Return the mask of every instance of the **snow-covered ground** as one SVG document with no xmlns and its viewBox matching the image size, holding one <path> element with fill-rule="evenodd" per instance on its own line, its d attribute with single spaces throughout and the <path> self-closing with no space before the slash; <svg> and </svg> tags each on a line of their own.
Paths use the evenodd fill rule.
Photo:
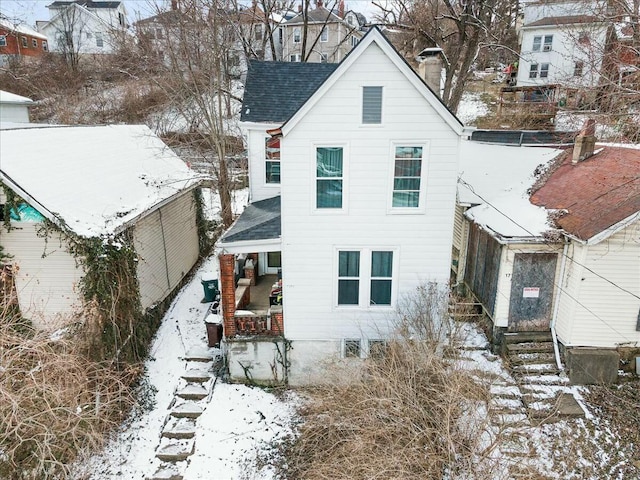
<svg viewBox="0 0 640 480">
<path fill-rule="evenodd" d="M 485 103 L 481 99 L 481 95 L 478 93 L 465 92 L 463 95 L 457 110 L 457 117 L 466 125 L 473 124 L 476 119 L 489 113 L 489 109 Z"/>
</svg>

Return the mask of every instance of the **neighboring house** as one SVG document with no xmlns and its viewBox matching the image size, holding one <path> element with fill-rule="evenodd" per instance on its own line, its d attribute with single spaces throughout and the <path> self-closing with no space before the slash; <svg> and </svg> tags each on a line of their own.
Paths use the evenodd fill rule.
<svg viewBox="0 0 640 480">
<path fill-rule="evenodd" d="M 539 86 L 560 84 L 568 88 L 585 88 L 598 86 L 606 47 L 608 24 L 603 18 L 604 6 L 601 2 L 569 1 L 559 2 L 528 2 L 524 4 L 524 23 L 520 30 L 521 46 L 517 78 L 517 86 Z"/>
<path fill-rule="evenodd" d="M 339 63 L 361 39 L 365 32 L 365 25 L 366 20 L 362 14 L 351 11 L 344 13 L 344 3 L 341 3 L 338 12 L 331 11 L 324 7 L 321 1 L 317 1 L 317 8 L 310 10 L 305 14 L 301 12 L 283 24 L 283 49 L 282 60 L 292 62 L 304 61 L 322 63 Z M 304 52 L 302 52 L 306 34 L 306 43 Z"/>
<path fill-rule="evenodd" d="M 324 359 L 366 356 L 390 336 L 395 308 L 423 282 L 436 282 L 446 288 L 449 278 L 458 157 L 462 125 L 402 58 L 378 29 L 374 27 L 339 65 L 271 63 L 251 63 L 240 120 L 247 134 L 249 155 L 251 204 L 221 240 L 220 272 L 225 338 L 232 378 L 302 384 L 315 381 L 323 374 L 317 367 Z M 235 275 L 241 267 L 245 274 L 236 287 Z"/>
<path fill-rule="evenodd" d="M 52 230 L 48 236 L 43 233 L 43 220 L 47 219 L 81 238 L 101 238 L 105 243 L 124 231 L 130 232 L 138 259 L 137 270 L 141 307 L 145 311 L 153 307 L 177 287 L 196 262 L 199 253 L 194 192 L 200 182 L 190 169 L 156 136 L 145 126 L 100 126 L 72 127 L 43 125 L 38 128 L 16 128 L 0 130 L 0 181 L 25 201 L 11 212 L 11 230 L 0 227 L 0 242 L 11 265 L 20 311 L 38 328 L 55 328 L 83 314 L 83 300 L 77 285 L 84 273 L 81 265 L 68 250 L 65 238 Z M 0 202 L 4 205 L 7 200 L 3 193 Z"/>
<path fill-rule="evenodd" d="M 37 22 L 38 30 L 50 39 L 49 49 L 53 52 L 63 53 L 72 52 L 78 54 L 97 54 L 114 53 L 121 44 L 127 33 L 128 26 L 127 13 L 123 2 L 117 1 L 105 1 L 78 0 L 74 1 L 55 1 L 48 6 L 50 13 L 50 20 Z"/>
<path fill-rule="evenodd" d="M 175 41 L 182 36 L 178 33 L 181 28 L 186 28 L 187 24 L 187 18 L 178 8 L 177 2 L 172 2 L 172 9 L 135 22 L 136 32 L 138 43 L 143 50 L 147 54 L 168 66 L 171 65 L 169 48 L 180 51 Z"/>
<path fill-rule="evenodd" d="M 604 146 L 594 151 L 593 125 L 579 136 L 573 149 L 566 150 L 488 145 L 473 147 L 473 155 L 461 155 L 461 184 L 458 191 L 454 248 L 459 250 L 459 262 L 454 266 L 457 281 L 468 286 L 492 321 L 498 341 L 503 332 L 552 331 L 568 360 L 573 356 L 583 362 L 579 368 L 595 379 L 615 378 L 618 366 L 616 350 L 640 345 L 640 220 L 640 146 Z M 604 367 L 593 358 L 610 358 Z M 500 151 L 515 150 L 518 154 L 504 155 Z M 480 160 L 485 167 L 477 168 Z"/>
<path fill-rule="evenodd" d="M 0 14 L 0 67 L 13 60 L 29 60 L 37 58 L 48 51 L 48 41 L 46 36 L 21 23 L 15 23 L 8 18 Z"/>
<path fill-rule="evenodd" d="M 29 123 L 29 107 L 35 103 L 31 99 L 5 91 L 0 90 L 0 124 L 11 123 Z"/>
</svg>

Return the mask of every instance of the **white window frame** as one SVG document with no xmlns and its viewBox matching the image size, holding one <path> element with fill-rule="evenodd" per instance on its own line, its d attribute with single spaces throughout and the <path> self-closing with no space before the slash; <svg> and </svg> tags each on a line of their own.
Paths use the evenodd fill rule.
<svg viewBox="0 0 640 480">
<path fill-rule="evenodd" d="M 269 159 L 267 156 L 267 141 L 273 137 L 265 136 L 264 145 L 264 169 L 263 182 L 265 187 L 270 188 L 280 188 L 282 171 L 281 156 L 279 160 Z M 267 162 L 278 162 L 280 165 L 280 182 L 267 182 Z M 281 148 L 280 153 L 281 155 Z"/>
<path fill-rule="evenodd" d="M 341 349 L 341 354 L 342 358 L 363 358 L 364 349 L 363 340 L 359 338 L 343 338 L 341 344 L 342 342 Z M 348 346 L 351 342 L 356 343 L 357 341 L 358 355 L 348 355 Z"/>
<path fill-rule="evenodd" d="M 320 41 L 321 43 L 325 43 L 328 42 L 329 37 L 329 33 L 328 28 L 325 24 L 322 29 L 320 35 Z"/>
<path fill-rule="evenodd" d="M 301 54 L 291 54 L 289 57 L 289 61 L 292 62 L 301 62 Z"/>
<path fill-rule="evenodd" d="M 539 78 L 547 78 L 549 77 L 550 65 L 549 63 L 541 63 L 540 66 Z"/>
<path fill-rule="evenodd" d="M 542 45 L 542 40 L 543 36 L 541 35 L 537 35 L 533 37 L 532 50 L 533 52 L 537 52 L 541 51 Z"/>
<path fill-rule="evenodd" d="M 326 53 L 321 53 L 319 54 L 320 58 L 320 63 L 328 63 L 328 54 Z"/>
<path fill-rule="evenodd" d="M 102 32 L 95 32 L 96 47 L 99 48 L 103 48 L 104 46 L 104 40 Z"/>
<path fill-rule="evenodd" d="M 46 40 L 42 40 L 42 48 L 44 52 L 48 51 L 48 41 Z"/>
<path fill-rule="evenodd" d="M 574 67 L 573 76 L 576 77 L 582 77 L 584 74 L 584 62 L 580 60 L 578 60 L 574 62 Z"/>
<path fill-rule="evenodd" d="M 545 35 L 543 40 L 542 47 L 542 51 L 544 52 L 548 52 L 552 51 L 553 39 L 553 35 Z M 549 43 L 546 39 L 550 39 Z"/>
<path fill-rule="evenodd" d="M 28 40 L 26 36 L 22 36 L 21 39 L 21 43 L 23 48 L 28 48 Z"/>
<path fill-rule="evenodd" d="M 429 153 L 430 142 L 424 139 L 418 140 L 415 139 L 411 140 L 395 140 L 391 142 L 389 151 L 390 165 L 388 195 L 387 193 L 388 203 L 387 213 L 392 214 L 402 214 L 407 215 L 424 214 L 426 210 L 426 203 L 429 161 Z M 420 182 L 419 198 L 417 207 L 393 207 L 393 199 L 395 171 L 396 147 L 422 147 L 422 159 Z"/>
<path fill-rule="evenodd" d="M 529 79 L 533 79 L 538 78 L 539 69 L 540 65 L 537 63 L 531 63 L 530 66 L 529 75 Z"/>
<path fill-rule="evenodd" d="M 351 46 L 352 48 L 356 46 L 358 44 L 359 40 L 357 36 L 353 35 L 351 37 Z"/>
<path fill-rule="evenodd" d="M 351 245 L 347 246 L 334 246 L 333 277 L 334 281 L 333 310 L 339 310 L 393 311 L 396 306 L 398 299 L 399 273 L 400 254 L 398 246 L 374 246 Z M 339 282 L 339 253 L 342 251 L 360 251 L 359 288 L 358 305 L 344 305 L 338 304 Z M 371 305 L 371 277 L 372 252 L 392 252 L 393 256 L 392 263 L 391 290 L 391 300 L 390 304 L 382 305 Z"/>
<path fill-rule="evenodd" d="M 314 143 L 311 148 L 310 155 L 312 159 L 311 166 L 312 170 L 310 175 L 311 183 L 310 187 L 311 197 L 310 202 L 312 214 L 323 215 L 344 215 L 348 214 L 349 180 L 349 145 L 345 142 L 324 142 L 322 143 Z M 343 148 L 342 181 L 342 208 L 318 208 L 317 204 L 317 148 Z"/>
<path fill-rule="evenodd" d="M 301 43 L 301 31 L 300 27 L 294 27 L 293 32 L 292 39 L 293 37 L 293 43 Z"/>
<path fill-rule="evenodd" d="M 8 45 L 7 44 L 6 35 L 0 35 L 0 47 L 4 47 Z"/>
<path fill-rule="evenodd" d="M 33 38 L 32 41 L 32 46 L 33 48 L 37 48 L 38 46 L 37 39 Z"/>
</svg>

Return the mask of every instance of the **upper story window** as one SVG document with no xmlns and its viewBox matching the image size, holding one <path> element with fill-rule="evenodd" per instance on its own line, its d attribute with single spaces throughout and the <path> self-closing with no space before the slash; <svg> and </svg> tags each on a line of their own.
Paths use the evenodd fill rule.
<svg viewBox="0 0 640 480">
<path fill-rule="evenodd" d="M 573 76 L 576 77 L 580 77 L 583 75 L 584 63 L 583 61 L 576 61 L 574 64 L 574 69 Z"/>
<path fill-rule="evenodd" d="M 590 45 L 590 36 L 588 32 L 586 31 L 580 31 L 578 35 L 578 43 L 582 45 Z"/>
<path fill-rule="evenodd" d="M 392 306 L 394 271 L 394 251 L 387 250 L 356 249 L 352 250 L 338 250 L 338 277 L 337 306 L 360 306 L 365 308 L 375 306 Z"/>
<path fill-rule="evenodd" d="M 254 38 L 257 40 L 261 41 L 263 37 L 263 25 L 261 24 L 256 24 L 254 27 Z"/>
<path fill-rule="evenodd" d="M 540 77 L 541 78 L 547 78 L 549 74 L 549 70 L 550 64 L 546 63 L 540 64 L 535 63 L 530 66 L 529 78 L 532 79 Z"/>
<path fill-rule="evenodd" d="M 534 36 L 533 40 L 532 51 L 540 51 L 541 47 L 542 40 L 542 36 Z"/>
<path fill-rule="evenodd" d="M 43 40 L 42 43 L 42 47 L 43 51 L 48 51 L 48 42 L 45 40 Z"/>
<path fill-rule="evenodd" d="M 423 166 L 423 146 L 395 146 L 394 172 L 392 200 L 392 208 L 416 208 L 420 207 L 420 197 Z"/>
<path fill-rule="evenodd" d="M 0 47 L 3 47 L 7 45 L 6 35 L 0 35 Z"/>
<path fill-rule="evenodd" d="M 271 137 L 266 139 L 265 143 L 266 171 L 266 177 L 265 179 L 267 184 L 279 184 L 281 180 L 280 177 L 280 137 Z"/>
<path fill-rule="evenodd" d="M 38 44 L 37 43 L 37 39 L 32 39 L 32 44 L 33 48 L 37 48 Z"/>
<path fill-rule="evenodd" d="M 545 35 L 544 38 L 543 51 L 547 52 L 552 50 L 553 35 Z"/>
<path fill-rule="evenodd" d="M 391 305 L 392 291 L 393 261 L 393 251 L 371 251 L 371 271 L 370 294 L 370 305 Z"/>
<path fill-rule="evenodd" d="M 27 37 L 24 36 L 22 37 L 21 38 L 22 45 L 25 49 L 28 46 Z"/>
<path fill-rule="evenodd" d="M 318 147 L 316 150 L 316 208 L 321 209 L 340 209 L 343 205 L 343 147 Z"/>
<path fill-rule="evenodd" d="M 351 47 L 355 47 L 358 44 L 359 40 L 355 35 L 352 35 L 350 39 Z"/>
<path fill-rule="evenodd" d="M 164 35 L 164 32 L 162 28 L 156 28 L 155 31 L 155 38 L 159 39 L 163 39 Z"/>
<path fill-rule="evenodd" d="M 320 63 L 327 63 L 328 61 L 328 54 L 326 53 L 320 53 Z"/>
<path fill-rule="evenodd" d="M 299 54 L 292 54 L 291 56 L 290 54 L 289 61 L 292 62 L 300 62 L 301 60 L 301 55 Z"/>
<path fill-rule="evenodd" d="M 300 43 L 301 41 L 301 30 L 299 27 L 295 27 L 293 31 L 293 42 L 296 43 Z"/>
<path fill-rule="evenodd" d="M 324 26 L 321 32 L 320 38 L 320 42 L 327 42 L 328 40 L 328 30 L 327 26 Z"/>
<path fill-rule="evenodd" d="M 104 41 L 102 32 L 96 32 L 95 34 L 96 42 L 96 46 L 102 48 L 104 45 Z"/>
<path fill-rule="evenodd" d="M 338 256 L 338 305 L 359 305 L 360 276 L 360 251 L 339 251 Z"/>
<path fill-rule="evenodd" d="M 347 14 L 347 21 L 348 25 L 353 26 L 355 26 L 355 19 L 353 14 L 349 14 L 348 16 Z"/>
<path fill-rule="evenodd" d="M 363 86 L 362 105 L 362 124 L 381 124 L 382 102 L 382 94 L 383 86 Z"/>
<path fill-rule="evenodd" d="M 540 78 L 547 78 L 549 73 L 549 65 L 548 63 L 544 63 L 540 65 Z"/>
<path fill-rule="evenodd" d="M 531 79 L 536 78 L 538 77 L 538 73 L 539 65 L 534 63 L 533 62 L 530 66 L 529 78 Z"/>
</svg>

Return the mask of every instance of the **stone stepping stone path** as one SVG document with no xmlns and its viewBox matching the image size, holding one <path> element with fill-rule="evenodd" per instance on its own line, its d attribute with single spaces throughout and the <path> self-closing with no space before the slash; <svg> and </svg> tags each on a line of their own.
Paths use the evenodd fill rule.
<svg viewBox="0 0 640 480">
<path fill-rule="evenodd" d="M 206 408 L 215 384 L 214 370 L 218 356 L 214 354 L 212 349 L 197 347 L 189 350 L 182 358 L 185 362 L 185 371 L 181 376 L 160 437 L 160 442 L 156 450 L 156 457 L 162 462 L 154 474 L 147 477 L 147 480 L 183 480 L 182 472 L 186 467 L 185 462 L 195 452 L 197 421 Z"/>
</svg>

